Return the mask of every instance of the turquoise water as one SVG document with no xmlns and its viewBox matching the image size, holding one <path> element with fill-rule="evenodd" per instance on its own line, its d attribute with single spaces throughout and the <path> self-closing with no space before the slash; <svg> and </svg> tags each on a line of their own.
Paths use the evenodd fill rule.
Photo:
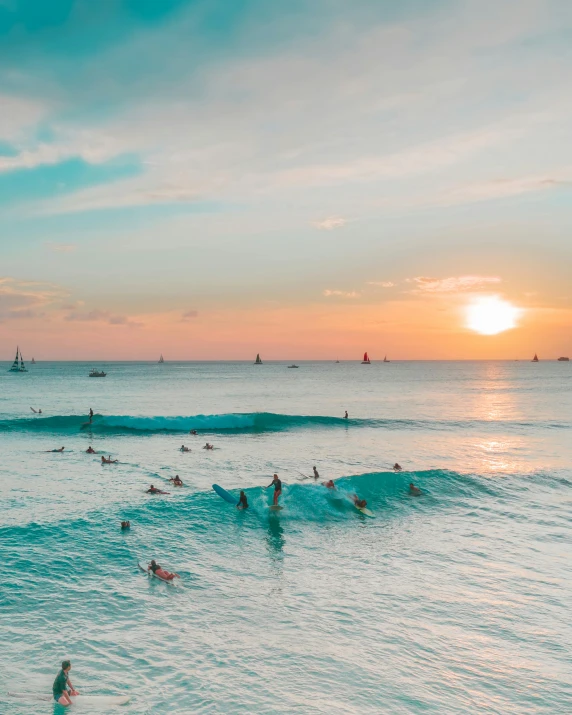
<svg viewBox="0 0 572 715">
<path fill-rule="evenodd" d="M 59 705 L 10 699 L 6 691 L 49 693 L 61 659 L 71 657 L 73 685 L 88 694 L 132 694 L 122 713 L 558 713 L 571 711 L 572 375 L 570 364 L 509 362 L 391 364 L 301 363 L 297 371 L 276 362 L 257 367 L 243 363 L 108 363 L 106 379 L 88 379 L 90 364 L 41 362 L 20 376 L 0 364 L 0 417 L 3 578 L 0 582 L 0 712 L 10 715 L 61 712 Z M 364 518 L 347 500 L 333 501 L 323 486 L 301 479 L 315 464 L 323 478 L 334 478 L 341 492 L 356 492 L 366 499 L 376 518 Z M 147 578 L 136 564 L 154 558 L 183 577 L 174 586 Z M 241 514 L 210 490 L 213 481 L 230 490 L 245 489 L 252 508 Z M 263 490 L 276 470 L 283 480 L 282 513 L 268 512 L 272 492 Z M 89 445 L 120 460 L 118 465 L 101 466 L 99 456 L 84 453 Z M 144 494 L 151 482 L 172 493 L 166 497 Z M 419 499 L 407 495 L 410 480 L 425 492 Z M 173 489 L 167 479 L 179 473 L 186 487 Z M 120 520 L 131 519 L 131 531 L 121 533 Z M 91 426 L 85 424 L 90 406 L 97 413 Z M 397 460 L 405 470 L 397 475 L 389 468 Z M 217 447 L 210 453 L 200 448 L 207 440 Z M 65 445 L 63 455 L 44 452 Z M 184 442 L 193 452 L 176 451 Z"/>
</svg>

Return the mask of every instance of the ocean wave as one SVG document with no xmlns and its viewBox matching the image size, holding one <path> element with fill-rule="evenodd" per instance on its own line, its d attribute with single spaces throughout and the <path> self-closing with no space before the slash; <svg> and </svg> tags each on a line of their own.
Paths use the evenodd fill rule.
<svg viewBox="0 0 572 715">
<path fill-rule="evenodd" d="M 22 431 L 64 433 L 71 433 L 89 430 L 98 433 L 139 433 L 143 434 L 160 433 L 187 433 L 191 430 L 202 432 L 266 432 L 318 428 L 372 428 L 392 430 L 440 430 L 451 431 L 474 428 L 487 429 L 524 429 L 529 428 L 570 429 L 572 424 L 559 422 L 536 422 L 469 420 L 462 421 L 356 418 L 345 419 L 340 417 L 313 415 L 293 415 L 264 412 L 228 413 L 208 415 L 166 416 L 95 415 L 91 423 L 82 415 L 67 415 L 0 420 L 0 431 Z"/>
</svg>

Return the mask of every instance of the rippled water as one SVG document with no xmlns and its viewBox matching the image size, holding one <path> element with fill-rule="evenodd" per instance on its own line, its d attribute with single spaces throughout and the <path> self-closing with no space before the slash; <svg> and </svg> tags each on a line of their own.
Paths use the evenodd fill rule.
<svg viewBox="0 0 572 715">
<path fill-rule="evenodd" d="M 125 713 L 554 713 L 571 712 L 571 643 L 572 371 L 567 363 L 392 363 L 388 364 L 302 363 L 297 371 L 275 362 L 256 367 L 243 363 L 109 363 L 105 379 L 88 379 L 90 364 L 41 362 L 22 375 L 8 374 L 0 364 L 1 519 L 0 542 L 5 574 L 0 584 L 0 712 L 10 715 L 60 712 L 59 705 L 10 699 L 6 691 L 49 693 L 61 659 L 71 657 L 73 684 L 85 693 L 130 693 L 132 702 L 118 710 Z M 365 518 L 346 500 L 334 501 L 323 486 L 302 478 L 315 464 L 324 478 L 334 478 L 341 493 L 356 492 L 367 501 L 376 518 Z M 150 579 L 136 565 L 153 557 L 182 576 L 174 586 Z M 245 488 L 252 508 L 241 514 L 210 490 L 213 481 L 230 490 Z M 283 512 L 269 513 L 270 492 L 262 490 L 276 470 L 284 481 Z M 120 460 L 117 465 L 100 465 L 100 456 L 84 453 L 89 445 Z M 144 494 L 151 482 L 172 493 L 166 497 Z M 419 499 L 407 495 L 410 480 L 425 492 Z M 178 472 L 186 486 L 174 489 L 167 480 Z M 121 533 L 120 520 L 131 519 L 131 532 Z M 92 425 L 85 425 L 90 406 L 97 413 Z M 397 460 L 405 470 L 397 475 L 389 468 Z M 217 448 L 210 453 L 200 448 L 207 440 Z M 44 451 L 65 445 L 63 455 Z M 193 452 L 176 451 L 184 442 Z"/>
</svg>

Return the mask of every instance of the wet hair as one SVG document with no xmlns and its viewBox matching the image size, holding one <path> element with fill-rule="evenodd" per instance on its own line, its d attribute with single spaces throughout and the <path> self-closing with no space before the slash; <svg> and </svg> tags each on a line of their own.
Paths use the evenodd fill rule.
<svg viewBox="0 0 572 715">
<path fill-rule="evenodd" d="M 71 663 L 70 660 L 65 660 L 63 661 L 62 662 L 62 670 L 66 670 L 71 667 Z"/>
</svg>

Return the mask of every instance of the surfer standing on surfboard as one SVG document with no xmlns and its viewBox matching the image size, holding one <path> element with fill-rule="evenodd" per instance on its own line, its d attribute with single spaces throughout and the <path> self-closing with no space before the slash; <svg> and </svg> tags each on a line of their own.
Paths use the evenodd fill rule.
<svg viewBox="0 0 572 715">
<path fill-rule="evenodd" d="M 282 484 L 277 474 L 273 474 L 273 480 L 270 485 L 267 486 L 266 489 L 271 488 L 269 487 L 274 486 L 274 490 L 273 505 L 276 506 L 278 505 L 278 500 L 281 494 L 282 490 Z"/>
<path fill-rule="evenodd" d="M 240 492 L 239 501 L 237 505 L 237 508 L 243 510 L 248 508 L 248 503 L 247 498 L 245 493 L 242 489 Z"/>
<path fill-rule="evenodd" d="M 90 408 L 89 413 L 89 423 L 92 423 L 93 418 L 94 414 L 92 408 Z"/>
<path fill-rule="evenodd" d="M 62 663 L 62 667 L 53 684 L 53 695 L 55 701 L 64 706 L 72 705 L 70 695 L 74 696 L 80 694 L 73 687 L 69 678 L 69 672 L 71 669 L 71 662 L 65 659 Z M 69 690 L 68 692 L 67 686 L 69 686 Z"/>
</svg>

